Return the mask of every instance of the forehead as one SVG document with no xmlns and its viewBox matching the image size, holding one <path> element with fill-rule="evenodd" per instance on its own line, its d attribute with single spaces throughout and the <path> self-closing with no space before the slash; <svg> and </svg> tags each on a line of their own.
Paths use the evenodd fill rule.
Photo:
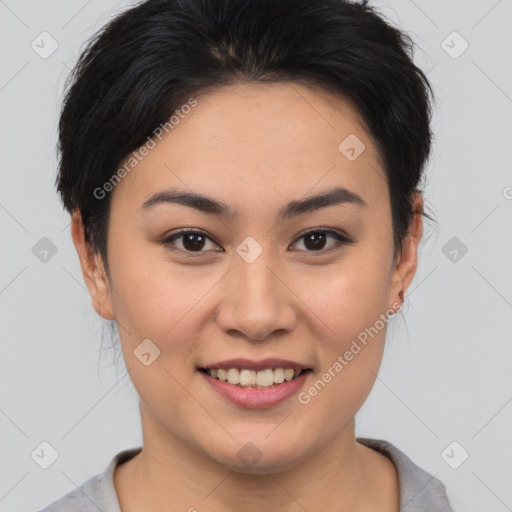
<svg viewBox="0 0 512 512">
<path fill-rule="evenodd" d="M 183 110 L 180 115 L 173 118 L 172 128 L 155 139 L 156 146 L 148 152 L 115 188 L 113 200 L 129 201 L 140 206 L 148 196 L 160 190 L 177 186 L 216 197 L 225 202 L 234 204 L 239 197 L 247 204 L 251 197 L 266 194 L 283 201 L 289 197 L 300 197 L 338 184 L 369 198 L 380 195 L 386 183 L 377 151 L 354 106 L 346 99 L 320 88 L 290 82 L 240 84 L 221 87 L 194 96 L 195 106 Z"/>
</svg>

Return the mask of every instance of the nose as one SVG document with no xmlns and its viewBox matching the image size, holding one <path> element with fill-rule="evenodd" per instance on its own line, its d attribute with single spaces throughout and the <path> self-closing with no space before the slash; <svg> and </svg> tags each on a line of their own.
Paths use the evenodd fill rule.
<svg viewBox="0 0 512 512">
<path fill-rule="evenodd" d="M 221 300 L 217 312 L 217 324 L 227 333 L 234 336 L 245 337 L 252 341 L 261 341 L 278 334 L 282 335 L 293 330 L 297 322 L 298 309 L 293 302 L 297 300 L 278 265 L 265 254 L 271 251 L 265 251 L 254 261 L 249 263 L 237 255 L 234 256 L 233 268 L 226 276 Z"/>
</svg>

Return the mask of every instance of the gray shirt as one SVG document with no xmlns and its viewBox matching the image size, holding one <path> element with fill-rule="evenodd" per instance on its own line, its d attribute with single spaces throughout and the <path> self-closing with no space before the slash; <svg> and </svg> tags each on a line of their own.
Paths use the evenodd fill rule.
<svg viewBox="0 0 512 512">
<path fill-rule="evenodd" d="M 378 451 L 389 458 L 394 464 L 397 470 L 399 480 L 400 502 L 400 512 L 453 512 L 447 497 L 445 487 L 439 480 L 416 465 L 402 452 L 390 443 L 382 440 L 366 438 L 357 438 L 358 442 Z M 113 475 L 115 467 L 129 460 L 141 451 L 141 447 L 122 450 L 115 455 L 103 473 L 94 476 L 81 485 L 39 512 L 104 512 L 121 512 L 119 503 L 114 486 Z"/>
</svg>

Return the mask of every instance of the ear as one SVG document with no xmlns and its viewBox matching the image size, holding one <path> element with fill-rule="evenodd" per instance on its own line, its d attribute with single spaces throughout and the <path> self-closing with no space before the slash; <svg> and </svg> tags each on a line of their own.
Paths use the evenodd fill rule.
<svg viewBox="0 0 512 512">
<path fill-rule="evenodd" d="M 417 270 L 418 260 L 418 248 L 422 237 L 423 229 L 423 197 L 420 191 L 414 192 L 412 208 L 413 212 L 408 232 L 403 241 L 402 249 L 397 256 L 396 261 L 395 268 L 393 272 L 390 299 L 391 304 L 396 303 L 403 303 L 404 299 L 404 294 L 411 283 Z"/>
<path fill-rule="evenodd" d="M 91 296 L 93 306 L 95 310 L 99 315 L 108 320 L 113 320 L 115 319 L 110 286 L 101 256 L 92 249 L 85 239 L 84 227 L 79 210 L 75 210 L 72 215 L 71 224 L 71 235 L 80 260 L 84 280 Z"/>
</svg>

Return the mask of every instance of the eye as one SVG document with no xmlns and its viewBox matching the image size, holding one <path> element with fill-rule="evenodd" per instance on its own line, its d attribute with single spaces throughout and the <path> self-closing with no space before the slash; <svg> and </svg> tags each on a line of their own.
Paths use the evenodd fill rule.
<svg viewBox="0 0 512 512">
<path fill-rule="evenodd" d="M 298 240 L 300 241 L 304 240 L 303 244 L 307 252 L 321 252 L 326 253 L 330 252 L 343 244 L 353 243 L 353 241 L 340 233 L 332 230 L 320 229 L 314 229 L 316 230 L 311 230 L 301 235 Z M 334 240 L 330 247 L 326 248 L 325 249 L 326 241 L 330 238 Z"/>
<path fill-rule="evenodd" d="M 183 230 L 172 235 L 166 238 L 161 243 L 167 246 L 168 245 L 177 245 L 177 250 L 189 253 L 198 253 L 207 252 L 202 249 L 208 246 L 207 241 L 210 241 L 214 247 L 218 247 L 208 235 L 201 231 L 197 230 Z M 176 241 L 180 242 L 177 244 Z"/>
<path fill-rule="evenodd" d="M 222 251 L 216 243 L 204 232 L 199 230 L 190 229 L 177 232 L 161 241 L 164 246 L 175 246 L 175 249 L 190 254 L 196 253 L 200 254 L 208 251 L 208 242 L 210 242 L 214 251 Z M 333 230 L 321 229 L 315 229 L 302 234 L 295 243 L 304 240 L 303 242 L 306 252 L 317 252 L 328 253 L 343 244 L 353 243 L 353 240 Z M 335 241 L 325 249 L 326 243 L 329 238 Z"/>
</svg>

